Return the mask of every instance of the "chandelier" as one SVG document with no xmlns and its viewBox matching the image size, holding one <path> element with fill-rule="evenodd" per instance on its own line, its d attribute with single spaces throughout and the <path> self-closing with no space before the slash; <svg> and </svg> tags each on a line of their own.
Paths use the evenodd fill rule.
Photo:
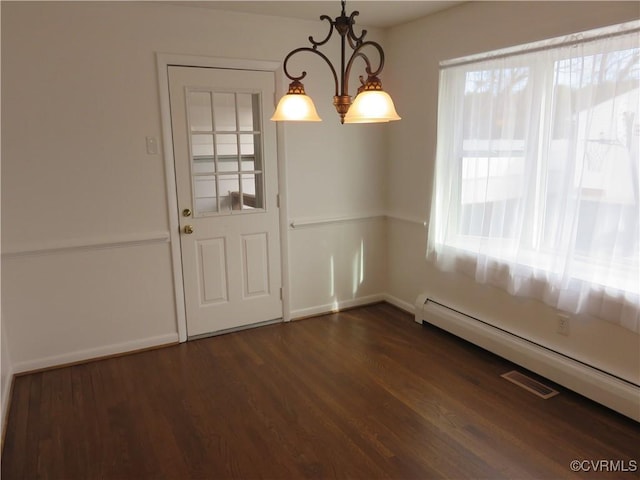
<svg viewBox="0 0 640 480">
<path fill-rule="evenodd" d="M 401 119 L 395 109 L 392 99 L 382 88 L 382 84 L 378 76 L 382 71 L 384 64 L 384 52 L 378 43 L 364 40 L 367 31 L 363 29 L 360 36 L 356 35 L 353 29 L 355 23 L 354 18 L 360 13 L 356 11 L 347 16 L 345 12 L 346 0 L 341 0 L 342 14 L 333 20 L 328 15 L 322 15 L 319 20 L 327 20 L 331 26 L 325 40 L 316 41 L 310 36 L 311 47 L 302 47 L 292 50 L 285 58 L 283 64 L 284 73 L 291 81 L 287 92 L 280 100 L 271 121 L 321 121 L 311 97 L 307 96 L 301 80 L 307 75 L 306 70 L 296 76 L 289 72 L 287 65 L 290 58 L 299 52 L 310 52 L 317 55 L 325 61 L 331 70 L 335 84 L 335 93 L 333 102 L 342 123 L 368 123 L 387 122 Z M 317 49 L 329 41 L 335 29 L 341 37 L 341 60 L 339 73 L 326 55 Z M 364 61 L 367 78 L 359 75 L 360 84 L 353 103 L 348 91 L 349 78 L 354 61 L 359 58 Z M 364 52 L 365 49 L 377 51 L 379 58 L 376 70 L 372 68 L 372 63 Z M 352 51 L 348 59 L 346 49 L 347 43 Z"/>
</svg>

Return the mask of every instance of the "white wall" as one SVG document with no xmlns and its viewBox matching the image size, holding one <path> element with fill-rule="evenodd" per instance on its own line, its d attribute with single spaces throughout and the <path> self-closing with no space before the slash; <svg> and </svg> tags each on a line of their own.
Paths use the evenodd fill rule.
<svg viewBox="0 0 640 480">
<path fill-rule="evenodd" d="M 324 23 L 216 11 L 202 8 L 139 2 L 2 2 L 2 315 L 15 372 L 178 340 L 169 239 L 163 156 L 145 154 L 145 136 L 156 136 L 162 146 L 156 53 L 280 61 L 289 50 L 306 44 L 309 34 L 321 38 L 327 33 Z M 332 105 L 331 75 L 324 63 L 311 59 L 306 91 L 314 96 L 323 124 L 284 126 L 287 181 L 285 189 L 291 220 L 304 219 L 320 223 L 288 231 L 290 270 L 295 282 L 290 302 L 293 311 L 306 312 L 339 301 L 356 301 L 385 289 L 384 262 L 376 262 L 372 255 L 384 255 L 386 239 L 381 219 L 323 224 L 325 219 L 374 215 L 384 211 L 384 130 L 340 125 Z M 343 261 L 361 250 L 367 252 L 367 281 L 354 290 L 350 277 L 355 275 L 351 262 Z M 331 257 L 341 260 L 334 265 L 337 281 L 334 290 L 326 288 L 327 277 L 314 270 L 325 270 Z M 381 33 L 373 29 L 368 35 L 381 40 Z M 321 261 L 310 261 L 321 250 Z"/>
<path fill-rule="evenodd" d="M 13 374 L 13 368 L 5 331 L 5 327 L 2 318 L 2 303 L 0 297 L 0 422 L 1 436 L 0 447 L 4 440 L 5 422 L 7 415 L 7 410 Z M 1 94 L 0 96 L 0 109 L 1 107 Z M 1 278 L 0 280 L 0 293 L 1 291 Z M 1 9 L 0 11 L 0 22 L 1 20 Z M 0 156 L 0 166 L 1 164 L 1 154 Z M 0 75 L 1 73 L 1 65 L 0 67 Z M 0 138 L 1 140 L 1 131 Z M 1 170 L 0 177 L 1 179 Z"/>
<path fill-rule="evenodd" d="M 292 248 L 291 264 L 292 292 L 292 317 L 296 318 L 309 316 L 355 305 L 384 300 L 382 295 L 385 290 L 387 246 L 386 241 L 386 225 L 383 217 L 374 217 L 346 222 L 337 222 L 332 224 L 319 226 L 308 226 L 297 228 L 291 235 L 296 248 Z M 313 288 L 309 288 L 304 278 L 310 275 L 314 277 Z M 306 249 L 313 248 L 312 254 Z M 370 239 L 377 239 L 373 243 Z"/>
<path fill-rule="evenodd" d="M 404 121 L 391 126 L 388 150 L 388 206 L 392 215 L 402 215 L 419 220 L 427 220 L 429 211 L 435 152 L 438 81 L 438 63 L 442 60 L 524 43 L 631 20 L 640 16 L 640 7 L 634 2 L 470 2 L 391 30 L 386 44 L 388 83 Z M 640 336 L 615 325 L 593 319 L 572 319 L 570 337 L 563 337 L 556 333 L 556 311 L 537 302 L 514 298 L 499 290 L 476 284 L 473 280 L 462 275 L 440 272 L 425 261 L 426 232 L 422 223 L 391 220 L 389 228 L 389 294 L 406 302 L 413 302 L 419 293 L 428 292 L 440 300 L 498 326 L 634 382 L 640 382 Z"/>
</svg>

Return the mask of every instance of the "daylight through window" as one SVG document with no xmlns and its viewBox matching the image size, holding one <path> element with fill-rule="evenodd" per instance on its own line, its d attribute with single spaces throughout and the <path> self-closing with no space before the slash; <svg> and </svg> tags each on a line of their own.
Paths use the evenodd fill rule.
<svg viewBox="0 0 640 480">
<path fill-rule="evenodd" d="M 610 320 L 637 332 L 639 327 L 639 251 L 639 184 L 640 78 L 638 21 L 603 32 L 592 32 L 520 48 L 520 52 L 499 52 L 476 59 L 445 63 L 441 68 L 436 172 L 429 233 L 429 255 L 442 269 L 469 271 L 480 282 L 499 286 L 514 294 L 537 298 L 562 310 L 585 313 Z"/>
</svg>

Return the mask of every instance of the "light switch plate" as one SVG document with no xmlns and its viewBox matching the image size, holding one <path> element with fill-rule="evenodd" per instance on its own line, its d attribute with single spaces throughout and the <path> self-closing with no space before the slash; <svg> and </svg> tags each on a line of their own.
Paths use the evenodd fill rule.
<svg viewBox="0 0 640 480">
<path fill-rule="evenodd" d="M 158 146 L 156 137 L 151 136 L 147 136 L 146 139 L 146 148 L 147 154 L 151 155 L 155 155 L 158 154 Z"/>
</svg>

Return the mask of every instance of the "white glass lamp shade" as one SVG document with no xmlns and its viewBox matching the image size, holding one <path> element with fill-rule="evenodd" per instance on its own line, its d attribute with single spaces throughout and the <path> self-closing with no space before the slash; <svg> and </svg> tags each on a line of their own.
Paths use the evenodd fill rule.
<svg viewBox="0 0 640 480">
<path fill-rule="evenodd" d="M 391 97 L 385 92 L 381 90 L 364 90 L 356 96 L 345 117 L 344 123 L 371 123 L 395 121 L 401 119 L 397 113 Z"/>
<path fill-rule="evenodd" d="M 318 115 L 314 104 L 311 98 L 305 94 L 293 93 L 288 93 L 281 98 L 274 114 L 271 118 L 272 121 L 319 121 L 323 120 Z"/>
</svg>

